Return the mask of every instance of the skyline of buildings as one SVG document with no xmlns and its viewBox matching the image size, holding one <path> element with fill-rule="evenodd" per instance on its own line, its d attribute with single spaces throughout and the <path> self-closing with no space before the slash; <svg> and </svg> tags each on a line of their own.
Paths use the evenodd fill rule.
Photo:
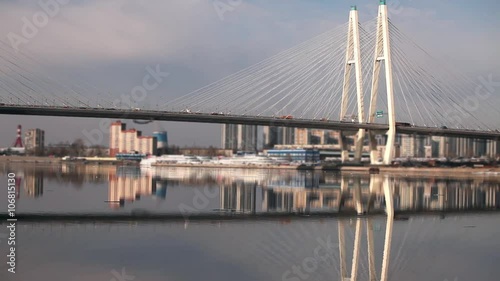
<svg viewBox="0 0 500 281">
<path fill-rule="evenodd" d="M 397 134 L 395 145 L 395 158 L 429 158 L 486 157 L 493 158 L 500 157 L 500 141 L 466 138 Z M 263 127 L 263 149 L 289 149 L 314 148 L 328 150 L 340 150 L 340 135 L 339 131 L 300 128 Z M 383 135 L 376 136 L 378 154 L 381 158 L 385 150 L 386 137 Z M 351 152 L 354 147 L 355 136 L 347 136 L 348 148 Z M 369 146 L 368 139 L 364 141 L 363 152 L 369 152 Z"/>
<path fill-rule="evenodd" d="M 222 149 L 237 151 L 260 151 L 270 149 L 308 149 L 312 148 L 322 150 L 337 151 L 341 149 L 339 142 L 340 136 L 339 131 L 299 128 L 275 127 L 262 127 L 250 125 L 234 125 L 222 125 Z M 488 157 L 494 159 L 500 156 L 500 141 L 464 138 L 398 134 L 396 138 L 395 158 L 456 158 L 461 157 L 468 158 Z M 134 128 L 127 129 L 126 123 L 119 121 L 110 124 L 109 154 L 112 158 L 118 153 L 126 153 L 136 151 L 141 153 L 155 155 L 159 153 L 163 154 L 168 153 L 168 135 L 166 131 L 154 131 L 151 136 L 143 136 L 141 131 Z M 45 148 L 45 131 L 38 128 L 27 130 L 24 134 L 23 142 L 27 153 L 34 153 Z M 385 148 L 385 136 L 377 134 L 378 152 L 379 156 L 383 155 Z M 354 149 L 354 136 L 347 136 L 349 151 Z M 363 148 L 364 154 L 369 151 L 368 141 L 366 139 Z"/>
</svg>

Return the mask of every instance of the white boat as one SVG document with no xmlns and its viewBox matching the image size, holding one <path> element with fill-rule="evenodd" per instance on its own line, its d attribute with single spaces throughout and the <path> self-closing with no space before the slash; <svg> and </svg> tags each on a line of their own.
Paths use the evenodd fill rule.
<svg viewBox="0 0 500 281">
<path fill-rule="evenodd" d="M 157 157 L 155 156 L 150 156 L 152 157 L 144 158 L 140 161 L 140 166 L 143 167 L 151 167 L 152 165 L 152 164 L 156 163 L 157 159 Z"/>
<path fill-rule="evenodd" d="M 201 164 L 201 162 L 196 156 L 176 155 L 162 155 L 160 156 L 154 156 L 141 160 L 140 165 L 145 167 L 149 167 L 153 165 L 158 163 L 175 164 Z"/>
<path fill-rule="evenodd" d="M 202 164 L 206 164 L 211 163 L 213 162 L 213 158 L 209 156 L 196 156 L 196 157 Z"/>
<path fill-rule="evenodd" d="M 230 165 L 271 165 L 279 163 L 275 160 L 266 156 L 252 154 L 250 155 L 238 155 L 233 157 L 227 158 L 223 158 L 216 161 L 215 163 L 225 165 L 223 164 Z"/>
</svg>

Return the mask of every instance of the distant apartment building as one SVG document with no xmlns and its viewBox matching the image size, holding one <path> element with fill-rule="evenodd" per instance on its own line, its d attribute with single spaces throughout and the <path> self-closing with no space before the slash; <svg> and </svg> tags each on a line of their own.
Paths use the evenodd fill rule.
<svg viewBox="0 0 500 281">
<path fill-rule="evenodd" d="M 297 128 L 271 127 L 264 127 L 264 132 L 263 136 L 264 142 L 264 148 L 272 148 L 277 145 L 280 146 L 296 146 L 296 147 L 312 145 L 337 145 L 339 142 L 339 131 L 334 131 L 317 129 Z M 349 137 L 349 139 L 353 139 L 353 137 Z"/>
<path fill-rule="evenodd" d="M 428 158 L 432 157 L 432 140 L 430 137 L 417 135 L 408 135 L 404 134 L 397 137 L 397 144 L 399 144 L 399 157 L 411 157 L 424 158 Z"/>
<path fill-rule="evenodd" d="M 486 153 L 488 157 L 495 158 L 500 157 L 500 141 L 490 140 L 488 140 L 486 146 Z"/>
<path fill-rule="evenodd" d="M 328 131 L 319 129 L 313 129 L 309 130 L 309 143 L 314 145 L 315 144 L 321 144 L 319 145 L 327 144 L 327 140 L 326 136 Z"/>
<path fill-rule="evenodd" d="M 433 137 L 433 157 L 445 157 L 449 158 L 462 157 L 478 157 L 487 156 L 493 158 L 500 156 L 500 142 L 494 140 L 474 139 L 465 138 L 445 137 Z"/>
<path fill-rule="evenodd" d="M 229 149 L 235 151 L 257 151 L 258 127 L 253 125 L 223 124 L 222 127 L 222 144 L 221 142 L 222 149 Z"/>
<path fill-rule="evenodd" d="M 126 153 L 137 152 L 142 154 L 151 155 L 155 155 L 157 151 L 157 141 L 156 137 L 152 136 L 142 136 L 142 132 L 135 129 L 126 129 L 126 124 L 118 121 L 111 124 L 110 129 L 110 156 L 113 157 L 120 153 Z"/>
<path fill-rule="evenodd" d="M 269 126 L 263 127 L 263 146 L 265 149 L 272 148 L 276 145 L 293 145 L 295 142 L 295 136 L 296 130 L 295 128 L 281 127 Z"/>
<path fill-rule="evenodd" d="M 43 152 L 44 148 L 44 137 L 45 133 L 43 130 L 36 128 L 38 129 L 30 129 L 26 131 L 24 141 L 26 152 L 29 153 L 39 154 L 39 153 Z"/>
<path fill-rule="evenodd" d="M 267 126 L 263 127 L 263 148 L 266 149 L 271 148 L 278 144 L 278 127 L 270 126 Z"/>
<path fill-rule="evenodd" d="M 309 130 L 306 128 L 297 128 L 295 129 L 294 138 L 294 145 L 307 145 L 310 143 L 309 136 L 310 138 Z"/>
</svg>

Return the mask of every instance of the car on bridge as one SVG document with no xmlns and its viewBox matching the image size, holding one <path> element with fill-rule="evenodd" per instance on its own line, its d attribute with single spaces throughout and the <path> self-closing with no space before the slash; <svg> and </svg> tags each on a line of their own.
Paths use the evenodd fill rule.
<svg viewBox="0 0 500 281">
<path fill-rule="evenodd" d="M 412 124 L 405 122 L 396 122 L 396 126 L 405 127 L 412 127 Z"/>
<path fill-rule="evenodd" d="M 355 123 L 358 117 L 359 116 L 352 114 L 354 115 L 348 115 L 344 116 L 344 118 L 339 122 L 348 123 Z"/>
<path fill-rule="evenodd" d="M 213 112 L 209 115 L 226 115 L 222 112 Z"/>
<path fill-rule="evenodd" d="M 293 119 L 293 116 L 291 115 L 283 115 L 285 116 L 281 116 L 280 119 Z"/>
<path fill-rule="evenodd" d="M 320 121 L 324 121 L 324 122 L 328 121 L 328 118 L 321 118 Z"/>
</svg>

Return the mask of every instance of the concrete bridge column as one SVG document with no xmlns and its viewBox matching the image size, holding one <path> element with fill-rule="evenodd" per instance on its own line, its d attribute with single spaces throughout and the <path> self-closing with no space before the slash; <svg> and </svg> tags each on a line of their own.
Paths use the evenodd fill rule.
<svg viewBox="0 0 500 281">
<path fill-rule="evenodd" d="M 348 140 L 346 135 L 344 132 L 340 131 L 339 138 L 339 142 L 341 149 L 341 162 L 344 163 L 348 162 L 349 160 L 349 149 Z"/>
<path fill-rule="evenodd" d="M 378 158 L 379 160 L 378 153 L 378 144 L 377 140 L 375 136 L 375 132 L 371 131 L 369 131 L 368 134 L 369 141 L 370 155 L 370 163 L 373 165 L 378 164 Z"/>
</svg>

